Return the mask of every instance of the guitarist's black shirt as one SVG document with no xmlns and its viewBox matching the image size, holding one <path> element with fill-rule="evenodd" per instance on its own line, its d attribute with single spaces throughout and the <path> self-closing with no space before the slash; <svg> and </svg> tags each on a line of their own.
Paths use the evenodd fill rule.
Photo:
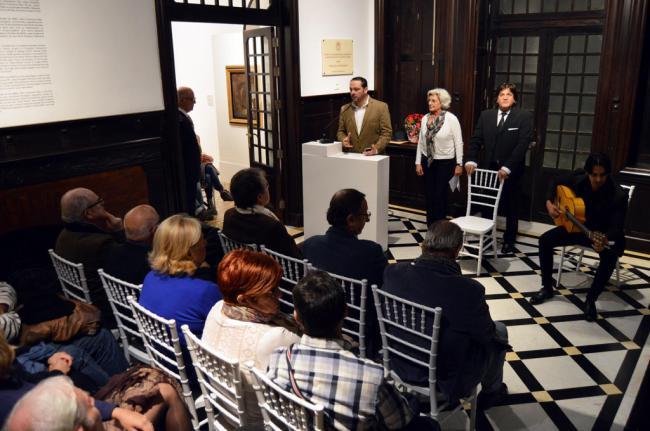
<svg viewBox="0 0 650 431">
<path fill-rule="evenodd" d="M 567 186 L 575 192 L 576 196 L 581 198 L 585 201 L 586 217 L 585 224 L 589 229 L 605 233 L 608 239 L 616 242 L 616 246 L 623 246 L 624 234 L 623 230 L 627 208 L 628 198 L 627 191 L 623 189 L 609 176 L 603 186 L 596 191 L 592 190 L 588 175 L 584 170 L 578 170 L 567 176 L 558 178 L 552 184 L 547 195 L 547 199 L 554 203 L 557 185 Z"/>
</svg>

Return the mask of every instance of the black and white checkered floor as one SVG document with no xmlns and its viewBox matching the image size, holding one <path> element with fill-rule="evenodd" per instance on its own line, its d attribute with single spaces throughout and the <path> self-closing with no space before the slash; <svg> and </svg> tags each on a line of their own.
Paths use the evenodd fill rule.
<svg viewBox="0 0 650 431">
<path fill-rule="evenodd" d="M 624 429 L 650 360 L 650 258 L 627 254 L 621 259 L 621 288 L 610 285 L 596 302 L 600 315 L 596 322 L 586 322 L 581 310 L 590 282 L 590 271 L 570 272 L 563 273 L 560 294 L 542 305 L 532 306 L 527 299 L 540 288 L 537 235 L 545 229 L 537 223 L 539 232 L 517 236 L 516 256 L 484 259 L 481 274 L 476 277 L 476 259 L 461 258 L 461 267 L 466 275 L 484 284 L 492 318 L 507 324 L 512 351 L 507 354 L 504 375 L 510 393 L 504 403 L 478 415 L 476 428 L 502 430 L 529 429 L 549 430 Z M 389 259 L 391 263 L 413 259 L 420 255 L 420 244 L 426 232 L 423 214 L 391 206 L 389 222 Z M 456 414 L 443 423 L 443 429 L 465 429 L 467 415 Z"/>
</svg>

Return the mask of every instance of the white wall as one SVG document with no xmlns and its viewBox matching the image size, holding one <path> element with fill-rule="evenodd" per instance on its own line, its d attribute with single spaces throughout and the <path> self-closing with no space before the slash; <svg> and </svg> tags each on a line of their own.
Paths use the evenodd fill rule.
<svg viewBox="0 0 650 431">
<path fill-rule="evenodd" d="M 308 96 L 348 92 L 350 78 L 354 76 L 364 76 L 368 81 L 368 88 L 374 91 L 374 0 L 299 0 L 299 28 L 301 96 Z M 322 77 L 321 43 L 322 39 L 353 39 L 353 75 L 332 76 Z"/>
<path fill-rule="evenodd" d="M 191 114 L 196 132 L 201 138 L 203 152 L 212 155 L 221 172 L 221 180 L 227 182 L 236 171 L 249 165 L 245 125 L 229 125 L 227 103 L 225 65 L 244 65 L 242 25 L 172 22 L 172 29 L 176 82 L 178 86 L 190 86 L 194 91 L 197 102 Z"/>
<path fill-rule="evenodd" d="M 229 124 L 227 85 L 225 72 L 226 66 L 235 65 L 244 65 L 243 33 L 241 29 L 235 33 L 218 34 L 213 36 L 214 79 L 218 135 L 220 154 L 220 166 L 222 179 L 228 182 L 237 171 L 250 166 L 247 137 L 246 138 L 247 128 L 246 124 Z"/>
</svg>

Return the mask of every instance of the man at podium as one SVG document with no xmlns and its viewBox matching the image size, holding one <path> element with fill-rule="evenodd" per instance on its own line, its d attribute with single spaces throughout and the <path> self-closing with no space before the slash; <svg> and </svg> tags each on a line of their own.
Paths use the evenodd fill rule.
<svg viewBox="0 0 650 431">
<path fill-rule="evenodd" d="M 367 80 L 362 77 L 353 77 L 350 82 L 350 89 L 351 103 L 343 105 L 340 111 L 337 138 L 342 144 L 344 151 L 351 151 L 363 154 L 367 156 L 383 153 L 384 149 L 390 141 L 392 134 L 391 120 L 387 104 L 372 98 L 368 95 Z"/>
</svg>

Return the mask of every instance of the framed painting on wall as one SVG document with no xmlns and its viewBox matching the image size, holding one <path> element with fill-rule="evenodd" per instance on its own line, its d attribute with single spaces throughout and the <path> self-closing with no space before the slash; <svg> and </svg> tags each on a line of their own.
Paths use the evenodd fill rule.
<svg viewBox="0 0 650 431">
<path fill-rule="evenodd" d="M 226 76 L 228 103 L 229 122 L 233 124 L 247 124 L 248 120 L 248 109 L 246 85 L 246 80 L 245 67 L 243 66 L 226 66 Z"/>
</svg>

